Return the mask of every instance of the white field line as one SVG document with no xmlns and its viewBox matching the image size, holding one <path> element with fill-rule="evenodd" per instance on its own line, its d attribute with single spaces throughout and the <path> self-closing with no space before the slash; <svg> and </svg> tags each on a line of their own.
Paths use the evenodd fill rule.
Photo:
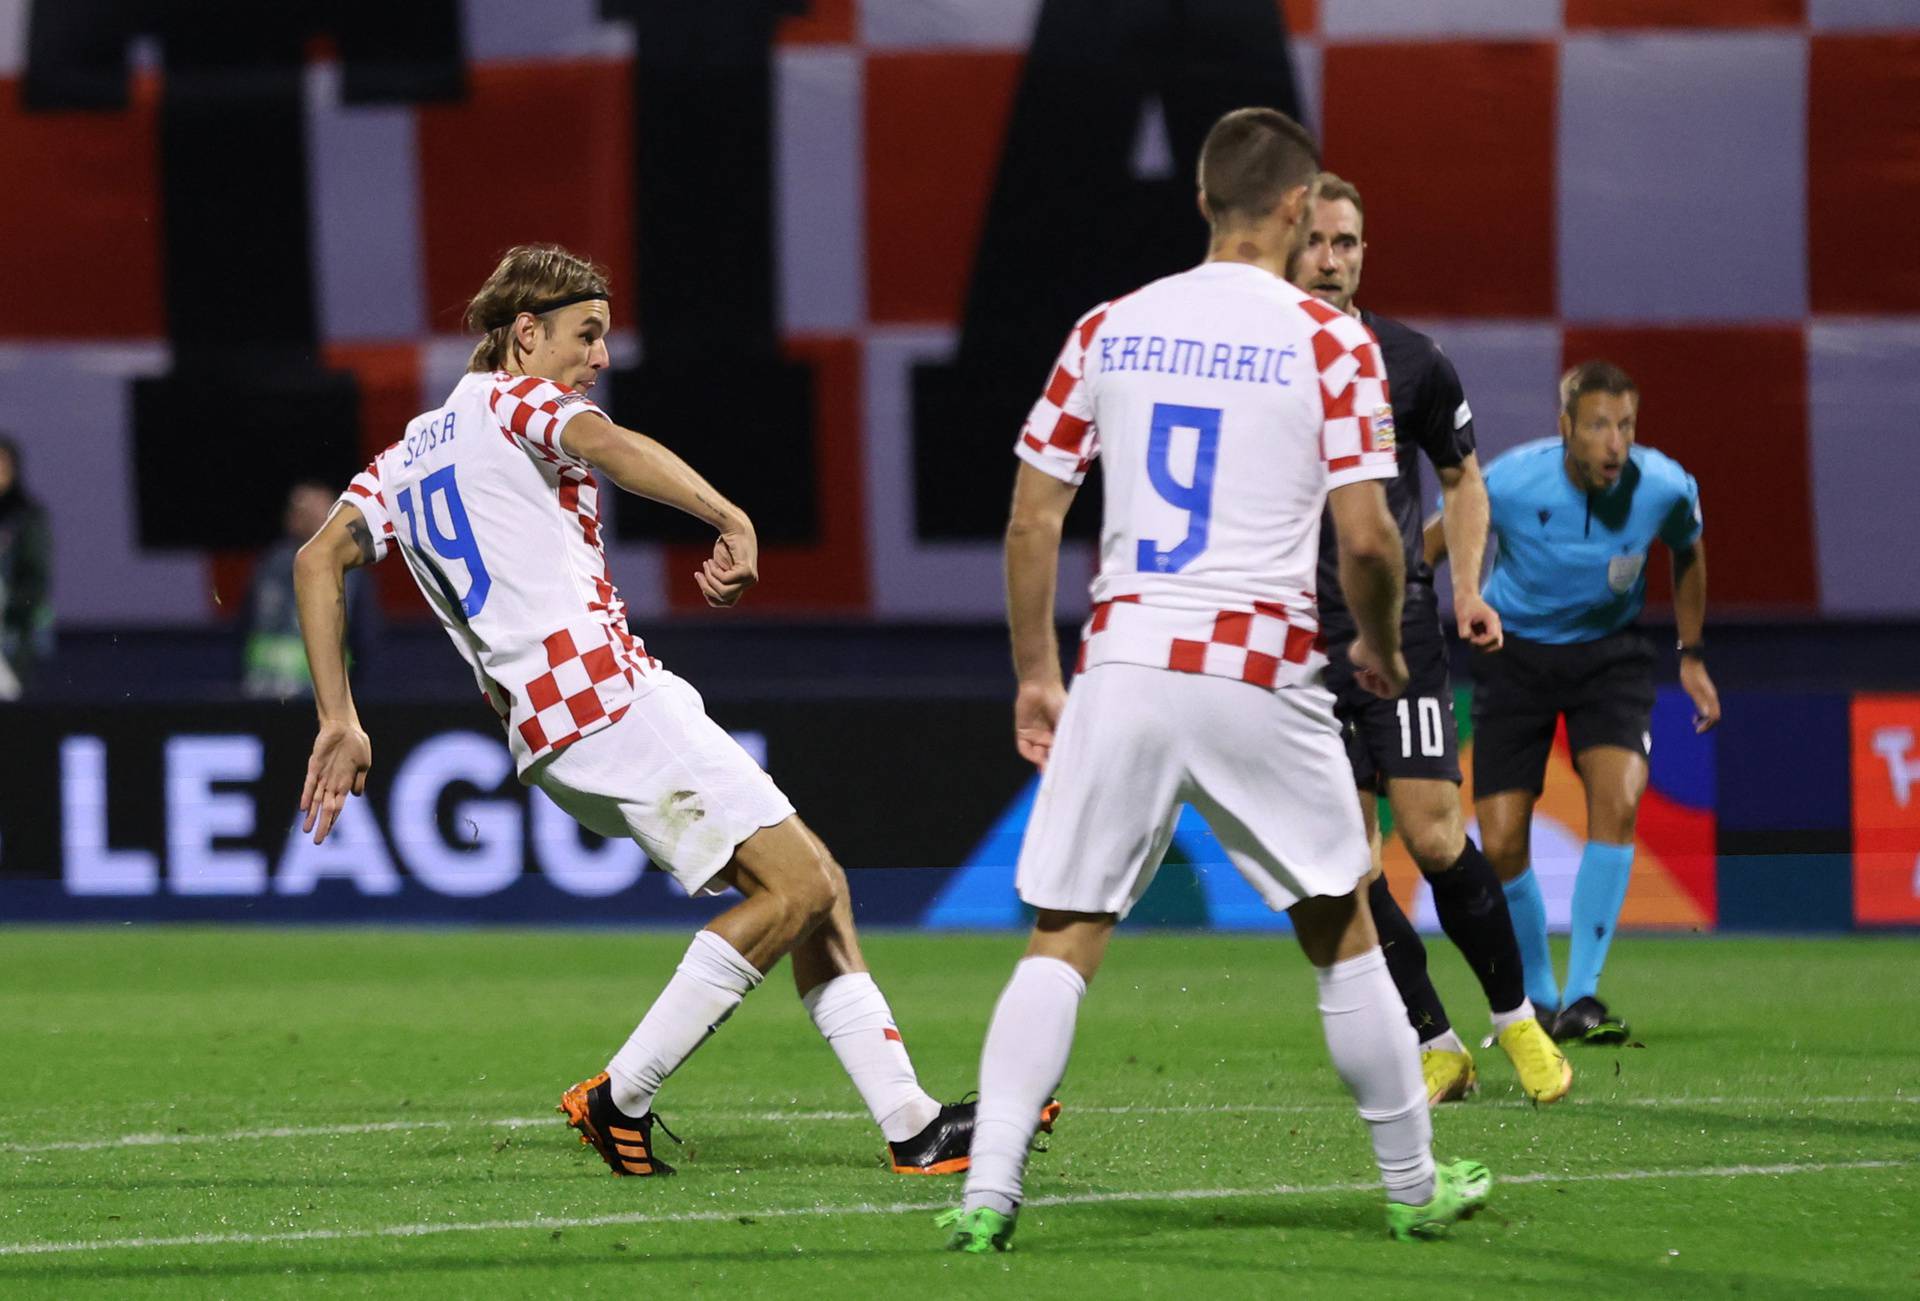
<svg viewBox="0 0 1920 1301">
<path fill-rule="evenodd" d="M 559 1125 L 557 1114 L 480 1120 L 410 1120 L 306 1126 L 253 1128 L 211 1133 L 138 1133 L 95 1139 L 0 1144 L 0 1154 L 34 1154 L 419 1131 L 441 1131 L 474 1127 L 511 1129 Z M 1818 1106 L 1920 1104 L 1920 1093 L 1790 1098 L 1721 1095 L 1612 1098 L 1571 1098 L 1558 1106 L 1692 1107 L 1784 1106 L 1790 1109 Z M 1141 1116 L 1221 1115 L 1282 1115 L 1350 1112 L 1351 1103 L 1249 1104 L 1170 1104 L 1080 1105 L 1067 1101 L 1068 1115 Z M 689 1107 L 672 1112 L 705 1119 L 774 1123 L 871 1121 L 866 1112 L 847 1110 L 762 1110 Z M 1448 1108 L 1449 1116 L 1490 1108 L 1533 1109 L 1536 1105 L 1525 1099 L 1488 1099 L 1467 1104 L 1463 1109 Z"/>
<path fill-rule="evenodd" d="M 71 1241 L 0 1243 L 0 1258 L 105 1251 L 233 1245 L 249 1246 L 313 1242 L 424 1237 L 449 1233 L 543 1231 L 614 1226 L 700 1223 L 818 1216 L 887 1215 L 940 1211 L 954 1204 L 950 1198 L 940 1201 L 699 1211 L 654 1213 L 636 1212 L 584 1217 L 530 1217 L 525 1219 L 404 1224 L 360 1229 L 321 1229 L 265 1233 L 229 1233 Z M 1495 1178 L 1496 1187 L 1553 1184 L 1779 1176 L 1913 1167 L 1917 1163 L 1897 1160 L 1863 1160 L 1846 1162 L 1760 1164 L 1650 1170 L 1624 1170 L 1578 1173 L 1534 1172 Z M 1310 1185 L 1274 1185 L 1246 1188 L 1205 1188 L 1166 1190 L 1126 1190 L 1032 1198 L 1028 1206 L 1073 1206 L 1123 1202 L 1146 1203 L 1365 1193 L 1379 1189 L 1376 1181 Z"/>
</svg>

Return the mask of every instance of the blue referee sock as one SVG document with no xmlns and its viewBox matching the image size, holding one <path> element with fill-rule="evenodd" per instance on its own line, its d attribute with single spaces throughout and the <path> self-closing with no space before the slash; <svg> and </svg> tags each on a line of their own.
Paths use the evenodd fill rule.
<svg viewBox="0 0 1920 1301">
<path fill-rule="evenodd" d="M 1627 891 L 1635 847 L 1588 841 L 1585 846 L 1578 869 L 1571 910 L 1571 941 L 1566 995 L 1569 1005 L 1580 998 L 1596 996 L 1598 983 Z"/>
<path fill-rule="evenodd" d="M 1554 974 L 1548 940 L 1545 902 L 1535 874 L 1530 867 L 1525 873 L 1503 885 L 1515 936 L 1522 960 L 1527 997 L 1538 1010 L 1556 1009 L 1561 1006 L 1560 993 Z"/>
</svg>

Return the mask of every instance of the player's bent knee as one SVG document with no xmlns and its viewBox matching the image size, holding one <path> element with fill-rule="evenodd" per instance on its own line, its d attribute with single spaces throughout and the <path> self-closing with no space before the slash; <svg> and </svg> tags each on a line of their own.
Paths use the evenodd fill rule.
<svg viewBox="0 0 1920 1301">
<path fill-rule="evenodd" d="M 848 898 L 846 881 L 843 870 L 832 857 L 821 852 L 805 870 L 796 874 L 788 893 L 790 906 L 801 923 L 809 928 L 830 916 L 837 905 Z"/>
<path fill-rule="evenodd" d="M 1300 900 L 1287 910 L 1299 944 L 1312 965 L 1323 968 L 1364 953 L 1378 945 L 1378 938 L 1369 909 L 1360 905 L 1361 892 L 1357 891 L 1343 896 L 1313 896 Z"/>
<path fill-rule="evenodd" d="M 1589 814 L 1588 838 L 1605 843 L 1630 844 L 1635 839 L 1637 818 L 1637 803 L 1616 803 L 1609 801 L 1594 805 Z"/>
<path fill-rule="evenodd" d="M 1522 874 L 1527 869 L 1529 856 L 1525 842 L 1496 841 L 1493 837 L 1487 837 L 1482 846 L 1483 854 L 1502 881 L 1510 881 Z"/>
<path fill-rule="evenodd" d="M 1511 880 L 1523 873 L 1529 865 L 1531 801 L 1511 811 L 1503 808 L 1501 799 L 1490 799 L 1477 803 L 1483 853 L 1502 880 Z"/>
<path fill-rule="evenodd" d="M 1090 984 L 1100 965 L 1108 942 L 1118 919 L 1115 914 L 1073 913 L 1042 909 L 1038 911 L 1025 956 L 1053 958 L 1068 963 Z"/>
<path fill-rule="evenodd" d="M 826 856 L 821 865 L 831 903 L 835 905 L 850 901 L 850 886 L 843 867 L 832 856 Z"/>
<path fill-rule="evenodd" d="M 832 915 L 837 905 L 848 898 L 845 874 L 822 843 L 790 821 L 761 831 L 744 843 L 723 879 L 750 895 L 767 894 L 777 903 L 780 915 L 779 928 L 793 938 L 804 936 Z"/>
<path fill-rule="evenodd" d="M 1459 858 L 1464 845 L 1464 831 L 1455 820 L 1436 819 L 1404 828 L 1404 836 L 1409 852 L 1422 872 L 1429 873 L 1443 871 L 1453 866 Z"/>
<path fill-rule="evenodd" d="M 782 883 L 771 892 L 779 908 L 778 930 L 786 936 L 788 944 L 797 942 L 815 931 L 832 917 L 834 910 L 834 893 L 823 884 L 810 881 L 788 881 Z"/>
<path fill-rule="evenodd" d="M 844 870 L 832 857 L 828 856 L 823 860 L 821 873 L 823 886 L 822 897 L 816 901 L 822 918 L 845 906 L 850 905 L 850 889 Z"/>
</svg>

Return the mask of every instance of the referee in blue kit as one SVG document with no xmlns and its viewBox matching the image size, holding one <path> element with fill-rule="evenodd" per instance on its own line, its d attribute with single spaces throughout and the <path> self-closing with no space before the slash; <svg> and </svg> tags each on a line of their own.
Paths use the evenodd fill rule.
<svg viewBox="0 0 1920 1301">
<path fill-rule="evenodd" d="M 1537 1009 L 1558 1008 L 1552 1030 L 1559 1041 L 1618 1043 L 1629 1029 L 1597 996 L 1599 980 L 1629 882 L 1638 805 L 1647 785 L 1655 651 L 1633 624 L 1644 603 L 1646 560 L 1656 538 L 1671 551 L 1681 684 L 1694 704 L 1696 732 L 1719 721 L 1719 700 L 1705 664 L 1706 569 L 1697 483 L 1673 458 L 1634 443 L 1640 394 L 1632 379 L 1611 363 L 1591 360 L 1570 370 L 1561 383 L 1560 437 L 1522 444 L 1496 460 L 1484 471 L 1498 553 L 1482 594 L 1505 624 L 1504 648 L 1473 653 L 1474 794 L 1484 853 L 1504 883 L 1530 1000 Z M 1551 961 L 1543 896 L 1530 866 L 1530 820 L 1561 715 L 1587 799 L 1588 829 L 1572 902 L 1570 957 L 1564 989 L 1556 980 Z M 1425 529 L 1429 558 L 1445 553 L 1438 519 Z"/>
</svg>

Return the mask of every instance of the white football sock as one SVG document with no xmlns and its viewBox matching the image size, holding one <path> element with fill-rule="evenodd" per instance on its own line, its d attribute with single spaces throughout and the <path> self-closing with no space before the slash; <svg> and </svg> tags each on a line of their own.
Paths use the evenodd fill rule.
<svg viewBox="0 0 1920 1301">
<path fill-rule="evenodd" d="M 1492 1013 L 1492 1028 L 1496 1037 L 1512 1024 L 1534 1018 L 1536 1014 L 1532 1002 L 1524 997 L 1518 1007 L 1507 1012 Z"/>
<path fill-rule="evenodd" d="M 1087 988 L 1078 972 L 1063 960 L 1030 956 L 1021 961 L 998 1001 L 984 1044 L 980 1076 L 980 1091 L 963 1206 L 968 1212 L 984 1206 L 1007 1215 L 1021 1202 L 1024 1168 L 1041 1113 L 1063 1077 L 1069 1056 L 1079 1004 Z"/>
<path fill-rule="evenodd" d="M 697 933 L 675 973 L 621 1049 L 608 1064 L 613 1103 L 624 1113 L 636 1118 L 645 1114 L 662 1084 L 719 1026 L 764 977 L 725 940 L 710 930 Z"/>
<path fill-rule="evenodd" d="M 1418 1046 L 1421 1051 L 1436 1050 L 1463 1054 L 1467 1052 L 1467 1048 L 1456 1032 L 1451 1028 L 1432 1038 L 1420 1041 Z"/>
<path fill-rule="evenodd" d="M 833 1049 L 890 1144 L 919 1134 L 939 1114 L 939 1104 L 918 1085 L 917 1077 L 886 1000 L 868 972 L 856 972 L 830 979 L 808 991 L 801 999 L 815 1025 Z"/>
<path fill-rule="evenodd" d="M 1424 1206 L 1434 1195 L 1435 1169 L 1431 1151 L 1431 1123 L 1414 1035 L 1379 948 L 1317 971 L 1320 1009 L 1327 1045 L 1337 1071 L 1354 1097 L 1361 1117 L 1367 1123 L 1384 1185 L 1392 1201 Z"/>
</svg>

